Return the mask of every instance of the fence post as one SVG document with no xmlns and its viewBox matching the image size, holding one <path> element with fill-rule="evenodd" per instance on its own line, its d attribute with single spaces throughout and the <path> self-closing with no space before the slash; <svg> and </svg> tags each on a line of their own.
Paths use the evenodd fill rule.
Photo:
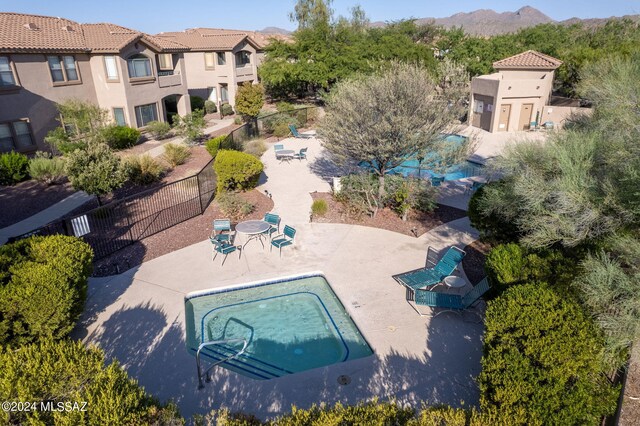
<svg viewBox="0 0 640 426">
<path fill-rule="evenodd" d="M 201 208 L 201 214 L 204 214 L 205 208 L 203 204 L 203 197 L 200 180 L 200 173 L 199 171 L 196 175 L 196 177 L 198 189 L 199 200 Z"/>
</svg>

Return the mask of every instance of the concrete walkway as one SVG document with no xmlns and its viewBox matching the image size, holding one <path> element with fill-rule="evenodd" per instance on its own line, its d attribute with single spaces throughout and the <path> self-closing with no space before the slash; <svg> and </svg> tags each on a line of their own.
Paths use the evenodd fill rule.
<svg viewBox="0 0 640 426">
<path fill-rule="evenodd" d="M 323 155 L 319 141 L 287 139 L 281 142 L 289 149 L 309 148 L 309 159 L 287 163 L 276 162 L 272 147 L 264 154 L 265 176 L 259 189 L 272 193 L 276 212 L 298 231 L 295 246 L 283 249 L 282 257 L 254 241 L 243 250 L 241 259 L 231 254 L 224 265 L 211 261 L 211 244 L 204 241 L 155 259 L 117 276 L 91 279 L 86 310 L 75 336 L 104 349 L 108 358 L 115 358 L 150 392 L 162 400 L 173 399 L 185 416 L 223 407 L 267 418 L 289 411 L 291 406 L 306 407 L 319 402 L 352 404 L 375 397 L 390 399 L 419 408 L 422 402 L 469 406 L 478 404 L 478 391 L 474 379 L 480 371 L 482 325 L 464 322 L 458 315 L 445 314 L 434 319 L 419 316 L 405 300 L 405 289 L 392 279 L 392 275 L 424 266 L 428 245 L 441 252 L 451 245 L 463 247 L 478 237 L 466 217 L 435 228 L 418 238 L 385 230 L 352 225 L 309 223 L 310 192 L 328 190 L 327 177 L 336 174 Z M 256 381 L 221 368 L 214 369 L 213 382 L 198 391 L 194 359 L 185 349 L 184 297 L 188 292 L 278 277 L 322 270 L 345 307 L 374 350 L 375 355 L 266 381 Z M 340 375 L 349 375 L 352 383 L 340 386 L 337 380 Z"/>
</svg>

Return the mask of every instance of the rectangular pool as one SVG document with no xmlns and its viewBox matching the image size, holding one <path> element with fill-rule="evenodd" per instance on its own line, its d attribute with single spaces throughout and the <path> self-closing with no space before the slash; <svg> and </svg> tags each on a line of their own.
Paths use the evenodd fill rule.
<svg viewBox="0 0 640 426">
<path fill-rule="evenodd" d="M 368 356 L 374 353 L 322 274 L 312 274 L 302 276 L 252 284 L 245 286 L 191 293 L 185 297 L 186 329 L 186 341 L 188 350 L 194 355 L 202 342 L 232 339 L 247 339 L 248 345 L 245 352 L 237 358 L 221 363 L 222 367 L 252 378 L 264 380 Z M 224 343 L 205 347 L 200 353 L 213 361 L 219 361 L 239 351 L 243 343 Z"/>
</svg>

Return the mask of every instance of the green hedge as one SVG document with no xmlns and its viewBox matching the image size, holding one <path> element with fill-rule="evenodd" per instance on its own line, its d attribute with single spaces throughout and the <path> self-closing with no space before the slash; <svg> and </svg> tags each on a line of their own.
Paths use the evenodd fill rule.
<svg viewBox="0 0 640 426">
<path fill-rule="evenodd" d="M 209 140 L 205 143 L 205 147 L 212 157 L 212 158 L 216 158 L 217 154 L 220 149 L 230 149 L 228 139 L 229 141 L 230 137 L 226 135 L 222 135 L 213 138 Z"/>
<path fill-rule="evenodd" d="M 101 130 L 101 136 L 105 143 L 112 149 L 117 150 L 125 149 L 135 145 L 139 139 L 141 135 L 140 131 L 126 126 L 109 126 Z"/>
<path fill-rule="evenodd" d="M 43 339 L 40 343 L 23 346 L 17 350 L 0 347 L 0 397 L 1 401 L 46 402 L 69 404 L 86 402 L 85 410 L 58 411 L 37 409 L 33 411 L 15 411 L 0 410 L 0 423 L 19 425 L 159 425 L 183 425 L 184 421 L 173 406 L 163 406 L 150 396 L 116 363 L 105 367 L 103 351 L 93 347 L 86 348 L 82 343 L 65 340 L 59 342 Z"/>
<path fill-rule="evenodd" d="M 258 183 L 259 176 L 263 170 L 263 163 L 254 156 L 239 151 L 229 150 L 220 150 L 217 154 L 213 167 L 217 175 L 217 189 L 219 193 L 224 191 L 243 190 L 254 188 Z"/>
<path fill-rule="evenodd" d="M 0 154 L 0 185 L 13 185 L 26 179 L 28 175 L 29 159 L 23 154 L 12 152 Z"/>
<path fill-rule="evenodd" d="M 59 235 L 43 237 L 33 237 L 0 247 L 0 345 L 18 346 L 48 337 L 59 339 L 68 335 L 82 311 L 87 293 L 87 282 L 92 270 L 93 250 L 79 238 Z"/>
<path fill-rule="evenodd" d="M 481 373 L 478 380 L 481 392 L 481 407 L 483 414 L 491 414 L 496 416 L 500 424 L 536 425 L 540 424 L 585 425 L 599 425 L 602 417 L 614 413 L 620 386 L 612 386 L 605 375 L 603 356 L 604 342 L 599 331 L 591 319 L 574 300 L 542 284 L 529 283 L 509 288 L 501 297 L 489 302 L 485 320 L 484 351 Z"/>
</svg>

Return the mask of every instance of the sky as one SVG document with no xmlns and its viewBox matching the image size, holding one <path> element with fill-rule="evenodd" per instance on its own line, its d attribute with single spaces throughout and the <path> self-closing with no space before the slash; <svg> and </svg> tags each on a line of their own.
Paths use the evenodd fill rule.
<svg viewBox="0 0 640 426">
<path fill-rule="evenodd" d="M 164 31 L 177 31 L 195 27 L 208 27 L 251 30 L 258 30 L 271 26 L 294 30 L 295 26 L 288 18 L 288 13 L 293 10 L 295 0 L 158 0 L 148 1 L 116 0 L 103 1 L 90 0 L 0 0 L 0 11 L 26 13 L 62 17 L 83 23 L 110 22 L 152 34 Z M 444 17 L 460 12 L 468 12 L 479 9 L 492 9 L 498 12 L 514 11 L 526 5 L 534 7 L 555 20 L 564 20 L 572 17 L 587 18 L 618 16 L 629 14 L 640 14 L 640 0 L 524 0 L 520 1 L 506 0 L 458 0 L 454 1 L 386 0 L 334 0 L 333 6 L 337 14 L 348 15 L 351 7 L 361 4 L 371 21 L 387 21 L 407 18 Z"/>
</svg>

